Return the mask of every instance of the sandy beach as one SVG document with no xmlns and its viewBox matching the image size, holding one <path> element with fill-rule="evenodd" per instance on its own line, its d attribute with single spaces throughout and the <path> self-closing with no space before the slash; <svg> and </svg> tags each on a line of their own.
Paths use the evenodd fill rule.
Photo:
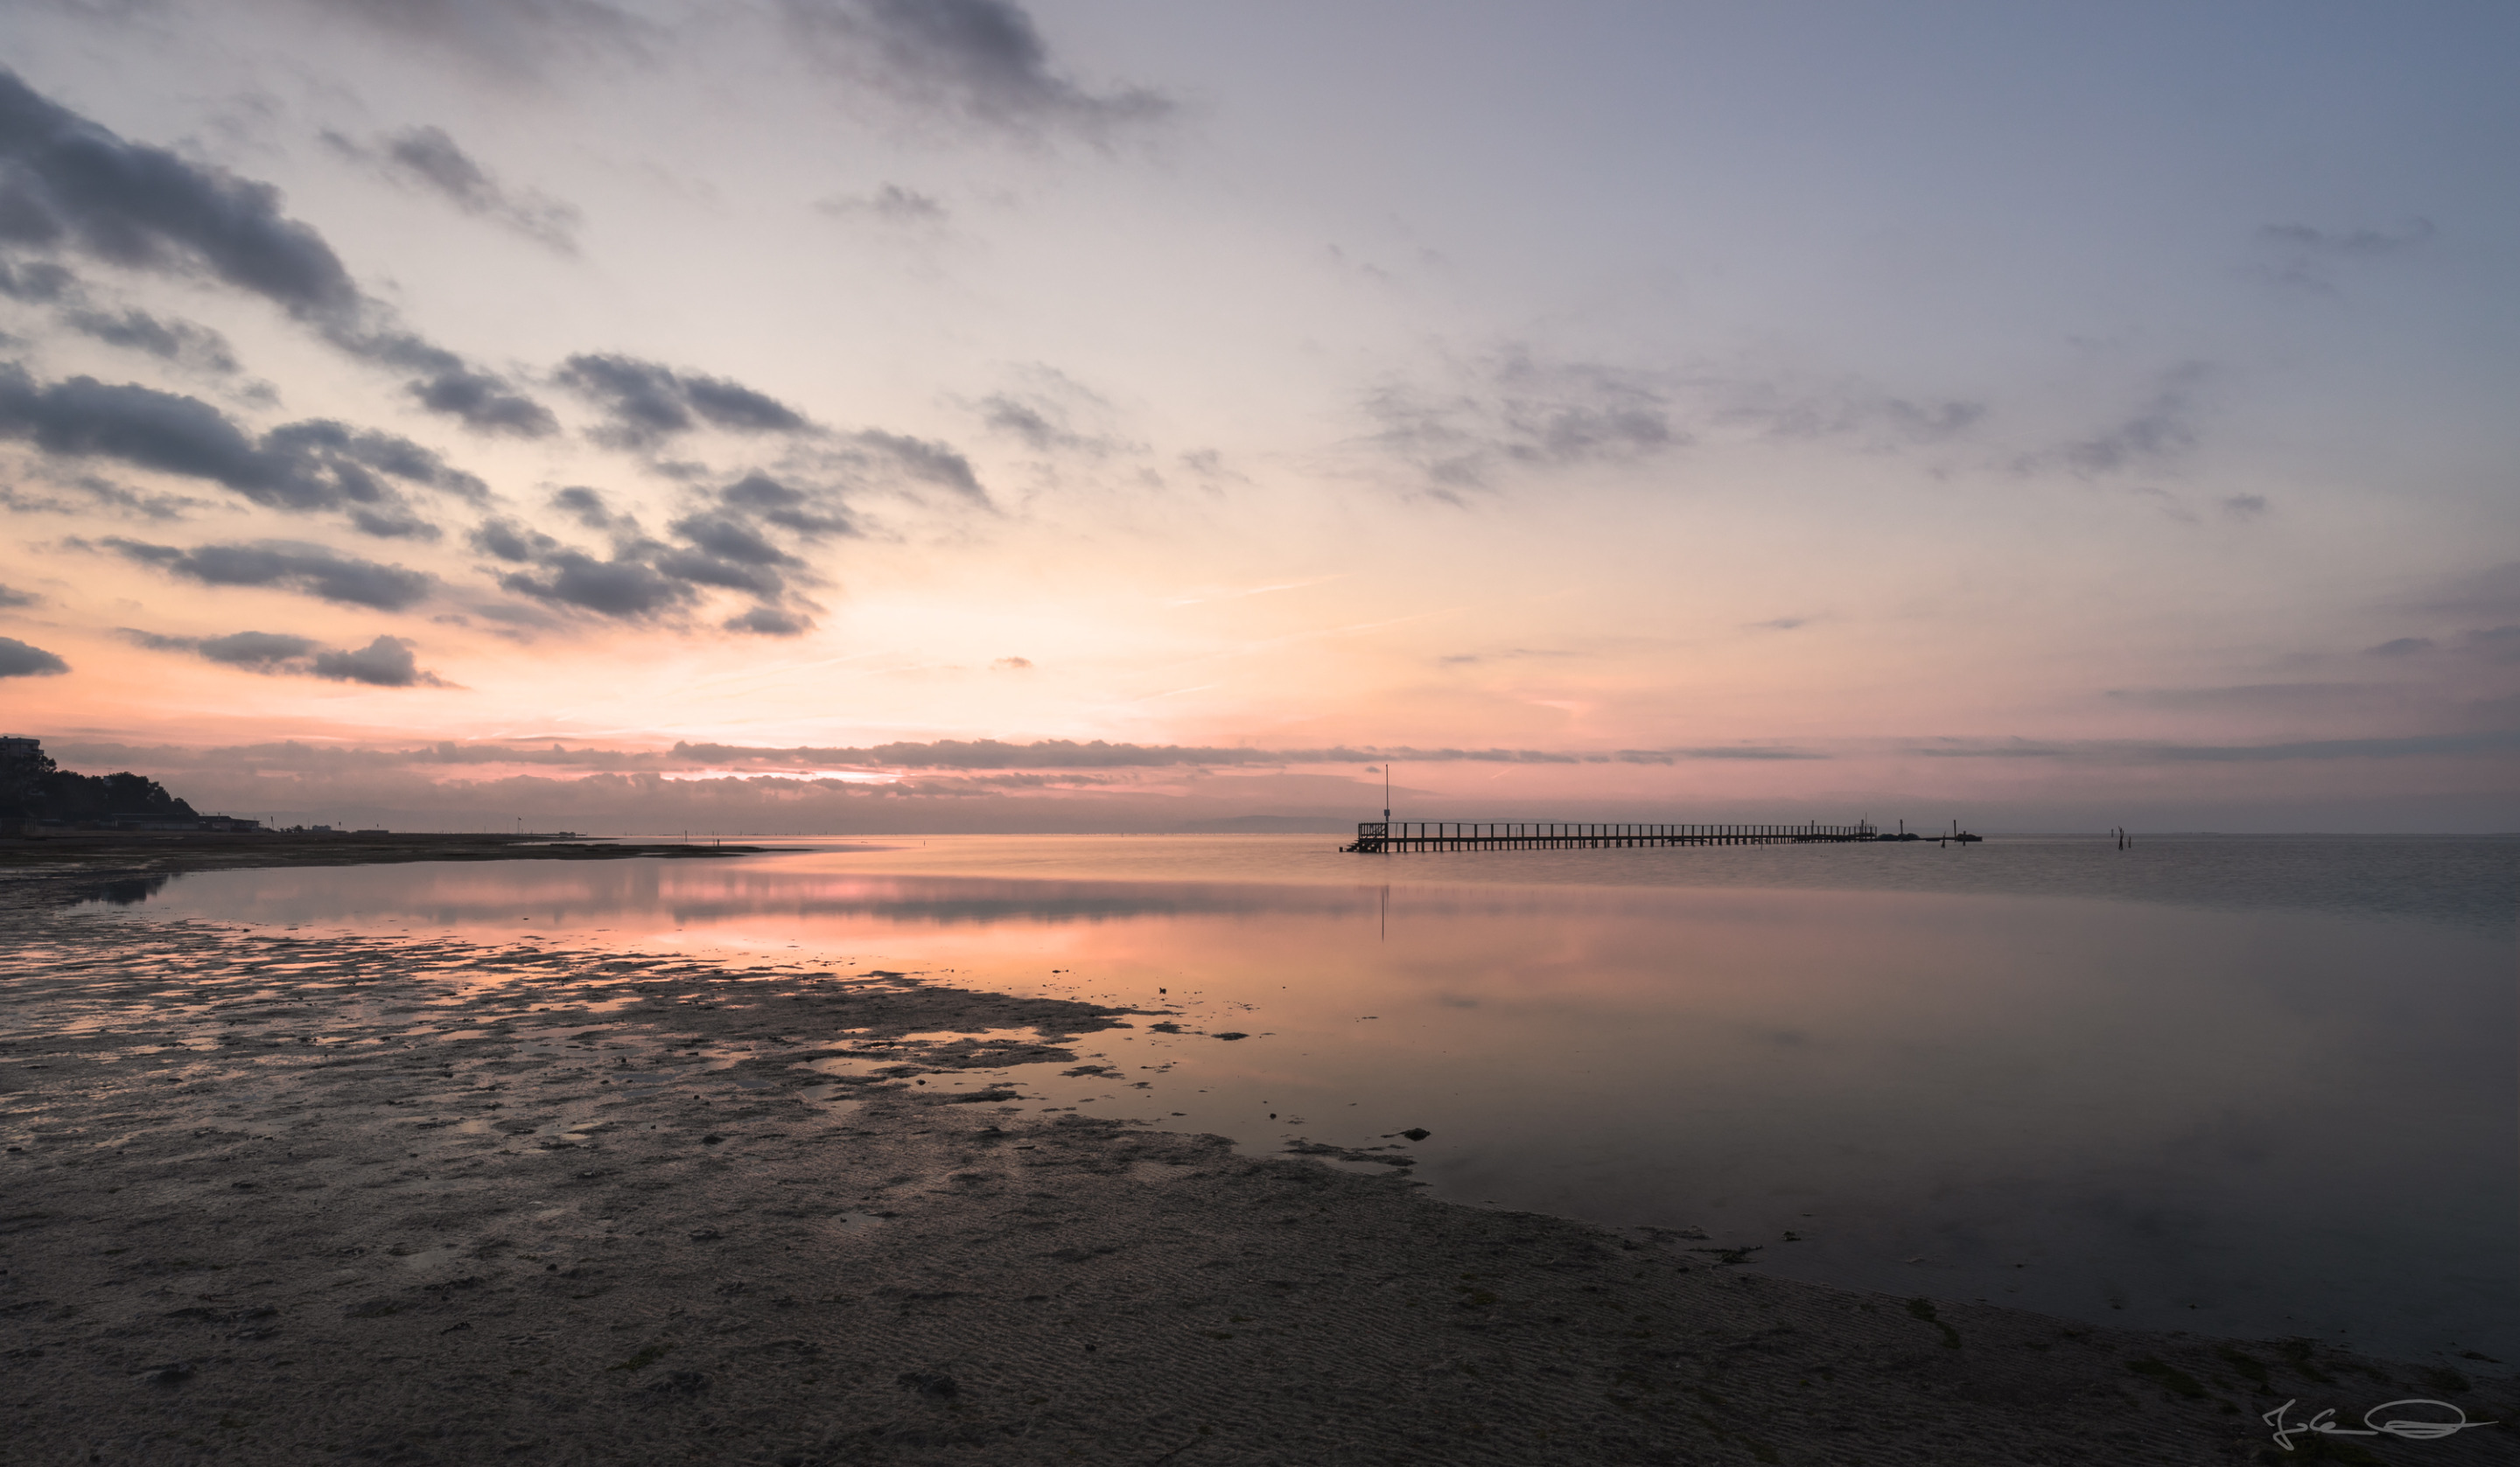
<svg viewBox="0 0 2520 1467">
<path fill-rule="evenodd" d="M 2472 1420 L 2520 1417 L 2520 1389 L 2500 1362 L 2443 1372 L 2285 1344 L 2121 1332 L 1983 1306 L 1908 1300 L 1776 1280 L 1684 1239 L 1426 1201 L 1398 1167 L 1369 1178 L 1131 1122 L 1046 1114 L 1017 1088 L 955 1085 L 957 1075 L 1022 1062 L 1089 1063 L 1098 1036 L 1165 1016 L 970 991 L 914 974 L 731 967 L 529 943 L 292 937 L 207 922 L 131 922 L 75 903 L 102 885 L 218 857 L 122 857 L 19 865 L 0 878 L 0 1132 L 1 1461 L 12 1463 L 2218 1463 L 2320 1459 L 2440 1465 L 2520 1461 L 2520 1439 L 2498 1425 L 2432 1440 L 2304 1435 L 2282 1451 L 2262 1415 L 2293 1400 L 2292 1424 L 2415 1397 L 2455 1403 Z"/>
</svg>

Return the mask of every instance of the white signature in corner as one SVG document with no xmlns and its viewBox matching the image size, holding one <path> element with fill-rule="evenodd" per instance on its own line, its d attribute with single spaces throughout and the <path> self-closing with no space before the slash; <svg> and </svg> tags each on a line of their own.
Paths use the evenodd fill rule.
<svg viewBox="0 0 2520 1467">
<path fill-rule="evenodd" d="M 2289 1422 L 2289 1414 L 2297 1402 L 2289 1399 L 2284 1404 L 2262 1415 L 2262 1419 L 2273 1429 L 2273 1440 L 2287 1452 L 2295 1449 L 2292 1438 L 2302 1432 L 2343 1436 L 2392 1436 L 2410 1441 L 2427 1441 L 2450 1437 L 2461 1431 L 2500 1423 L 2468 1420 L 2460 1407 L 2449 1402 L 2423 1399 L 2408 1399 L 2381 1403 L 2364 1412 L 2361 1430 L 2334 1423 L 2335 1408 L 2320 1411 L 2302 1424 Z M 2400 1406 L 2432 1407 L 2455 1419 L 2397 1418 L 2375 1420 L 2381 1413 Z"/>
</svg>

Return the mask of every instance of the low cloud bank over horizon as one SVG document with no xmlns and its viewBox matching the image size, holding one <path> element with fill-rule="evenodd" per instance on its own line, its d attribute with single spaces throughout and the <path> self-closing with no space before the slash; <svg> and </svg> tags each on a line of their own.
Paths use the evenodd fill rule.
<svg viewBox="0 0 2520 1467">
<path fill-rule="evenodd" d="M 904 742 L 861 748 L 754 748 L 683 742 L 661 750 L 542 743 L 445 743 L 399 747 L 276 743 L 192 749 L 47 739 L 67 766 L 134 768 L 208 807 L 294 822 L 384 823 L 406 828 L 500 828 L 520 817 L 607 834 L 708 824 L 762 833 L 1159 831 L 1198 828 L 1331 828 L 1378 817 L 1383 766 L 1393 768 L 1398 819 L 1847 822 L 1862 817 L 1930 827 L 1954 818 L 1994 830 L 2095 829 L 2134 822 L 2157 829 L 2444 831 L 2473 833 L 2520 832 L 2520 799 L 2475 799 L 2468 784 L 2520 749 L 2520 730 L 2461 738 L 2242 746 L 1923 747 L 1908 739 L 1793 755 L 1828 766 L 1821 778 L 1769 776 L 1642 791 L 1622 786 L 1622 769 L 1642 765 L 1678 771 L 1692 751 L 1196 748 L 1060 740 Z M 1944 776 L 1954 756 L 2065 765 L 2034 784 Z M 2356 784 L 2307 802 L 2289 791 L 2283 771 L 2299 761 L 2359 766 Z M 1502 792 L 1482 771 L 1501 765 L 1540 773 L 1548 784 Z M 2136 771 L 2155 792 L 2130 799 L 2111 787 Z M 248 649 L 276 659 L 305 652 L 259 645 Z"/>
</svg>

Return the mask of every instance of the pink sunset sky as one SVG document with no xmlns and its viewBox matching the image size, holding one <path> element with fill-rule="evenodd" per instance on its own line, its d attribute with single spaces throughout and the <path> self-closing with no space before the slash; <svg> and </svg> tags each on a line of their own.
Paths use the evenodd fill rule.
<svg viewBox="0 0 2520 1467">
<path fill-rule="evenodd" d="M 1125 0 L 250 1 L 223 7 L 20 5 L 0 26 L 0 733 L 36 736 L 68 769 L 150 773 L 201 807 L 294 822 L 640 830 L 1167 829 L 1253 818 L 1328 825 L 1376 814 L 1389 762 L 1403 818 L 1964 822 L 1980 829 L 2509 830 L 2520 827 L 2520 325 L 2509 7 L 1464 4 L 1177 6 Z"/>
</svg>

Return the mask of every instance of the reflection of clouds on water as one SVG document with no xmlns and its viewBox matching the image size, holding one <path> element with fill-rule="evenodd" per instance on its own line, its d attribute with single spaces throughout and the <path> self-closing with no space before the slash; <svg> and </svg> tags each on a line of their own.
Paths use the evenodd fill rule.
<svg viewBox="0 0 2520 1467">
<path fill-rule="evenodd" d="M 1021 881 L 957 877 L 865 877 L 694 871 L 684 863 L 622 860 L 596 871 L 557 870 L 504 862 L 494 875 L 473 867 L 421 870 L 422 866 L 200 872 L 184 875 L 170 905 L 268 919 L 353 922 L 390 913 L 446 925 L 500 919 L 568 923 L 635 913 L 690 925 L 764 916 L 861 919 L 882 924 L 979 926 L 1008 922 L 1069 923 L 1207 915 L 1343 914 L 1372 910 L 1373 898 L 1339 889 L 1164 883 Z M 158 895 L 170 878 L 158 876 L 100 885 L 96 900 L 131 906 Z"/>
<path fill-rule="evenodd" d="M 2131 851 L 2091 837 L 2000 837 L 1971 850 L 1916 844 L 1344 856 L 1320 837 L 936 837 L 923 846 L 814 850 L 724 862 L 508 863 L 194 873 L 178 878 L 168 898 L 234 911 L 239 901 L 319 921 L 391 910 L 433 922 L 466 922 L 495 915 L 589 921 L 607 912 L 642 912 L 685 923 L 721 923 L 747 916 L 851 917 L 944 926 L 1111 921 L 1160 915 L 1380 912 L 1386 888 L 1406 911 L 1469 914 L 1621 910 L 1679 891 L 1719 889 L 1893 891 L 2080 898 L 2241 911 L 2286 911 L 2413 917 L 2508 935 L 2520 919 L 2520 837 L 2143 836 Z"/>
<path fill-rule="evenodd" d="M 2515 843 L 2272 843 L 2253 873 L 2239 845 L 2203 843 L 2178 860 L 2209 901 L 2133 902 L 2106 882 L 2070 896 L 1644 882 L 1654 852 L 1596 852 L 1631 885 L 1506 884 L 1499 870 L 1578 869 L 1515 855 L 1334 861 L 1374 884 L 1084 878 L 1098 858 L 1138 878 L 1162 843 L 1068 841 L 1041 876 L 862 868 L 826 852 L 733 862 L 343 867 L 195 873 L 167 885 L 136 913 L 548 939 L 625 952 L 744 948 L 808 977 L 1090 999 L 1146 1015 L 1052 1063 L 945 1032 L 908 1053 L 855 1055 L 817 1078 L 841 1087 L 900 1064 L 933 1095 L 1004 1082 L 1027 1110 L 1135 1117 L 1273 1153 L 1291 1140 L 1353 1150 L 1410 1125 L 1432 1131 L 1410 1176 L 1441 1197 L 1706 1235 L 1751 1267 L 1858 1287 L 1990 1300 L 2111 1323 L 2245 1335 L 2333 1334 L 2401 1354 L 2499 1336 L 2520 1309 L 2505 1234 L 2515 1187 L 2508 929 L 2371 915 L 2436 875 L 2506 858 Z M 1699 869 L 1793 876 L 1869 861 L 1896 871 L 1998 873 L 1987 886 L 2058 884 L 2077 862 L 2110 873 L 2121 852 L 1993 842 L 1982 848 L 1716 852 Z M 2360 868 L 2377 897 L 2342 915 L 2254 900 L 2298 868 Z M 936 843 L 949 865 L 985 845 Z"/>
<path fill-rule="evenodd" d="M 764 917 L 853 920 L 887 926 L 982 927 L 1008 923 L 1061 924 L 1221 916 L 1238 918 L 1379 916 L 1385 899 L 1378 890 L 1347 887 L 1181 882 L 1013 880 L 954 876 L 854 876 L 769 871 L 736 872 L 667 861 L 625 860 L 589 871 L 501 862 L 497 873 L 415 862 L 402 866 L 192 872 L 170 892 L 164 875 L 101 887 L 97 899 L 131 906 L 164 893 L 166 908 L 273 920 L 351 922 L 396 916 L 446 926 L 509 920 L 536 924 L 548 935 L 562 927 L 634 915 L 669 919 L 677 926 L 711 925 Z M 1615 891 L 1582 894 L 1469 888 L 1413 888 L 1408 903 L 1418 915 L 1496 917 L 1634 906 L 1640 897 Z"/>
</svg>

